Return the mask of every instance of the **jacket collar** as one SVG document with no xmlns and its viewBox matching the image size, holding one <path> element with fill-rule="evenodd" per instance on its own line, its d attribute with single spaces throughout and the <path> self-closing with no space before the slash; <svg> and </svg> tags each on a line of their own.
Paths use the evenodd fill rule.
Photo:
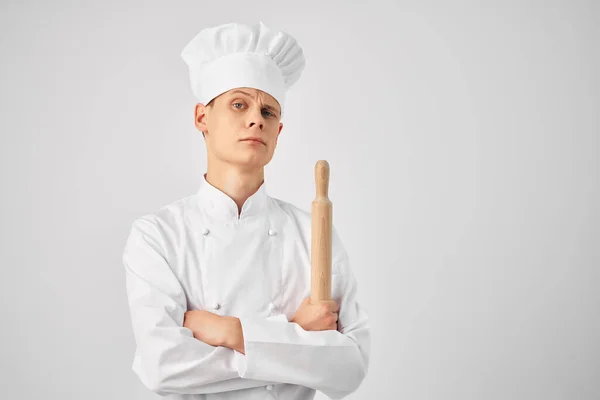
<svg viewBox="0 0 600 400">
<path fill-rule="evenodd" d="M 246 218 L 251 216 L 258 215 L 265 208 L 268 198 L 264 181 L 255 193 L 248 197 L 243 205 L 241 212 L 238 217 L 238 207 L 234 200 L 222 191 L 209 183 L 206 179 L 206 172 L 201 179 L 200 186 L 197 192 L 198 198 L 204 212 L 216 218 L 227 220 L 234 220 Z"/>
</svg>

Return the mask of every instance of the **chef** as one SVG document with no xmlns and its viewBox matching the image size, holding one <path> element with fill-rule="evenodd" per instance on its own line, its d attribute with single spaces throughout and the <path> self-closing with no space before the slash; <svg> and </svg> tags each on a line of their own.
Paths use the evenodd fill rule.
<svg viewBox="0 0 600 400">
<path fill-rule="evenodd" d="M 189 69 L 192 89 L 199 102 L 195 107 L 195 126 L 203 134 L 207 150 L 207 168 L 195 193 L 134 219 L 128 235 L 122 257 L 125 272 L 128 301 L 136 345 L 132 369 L 143 384 L 154 392 L 172 399 L 267 399 L 300 400 L 313 399 L 317 390 L 332 399 L 340 399 L 357 390 L 367 373 L 370 351 L 370 330 L 367 315 L 358 300 L 358 286 L 346 251 L 334 224 L 332 231 L 332 300 L 314 304 L 309 301 L 310 289 L 311 213 L 269 195 L 264 182 L 264 168 L 272 158 L 282 126 L 286 91 L 298 80 L 305 65 L 303 51 L 294 38 L 285 32 L 268 27 L 262 21 L 253 25 L 230 23 L 204 29 L 185 46 L 181 54 Z"/>
</svg>

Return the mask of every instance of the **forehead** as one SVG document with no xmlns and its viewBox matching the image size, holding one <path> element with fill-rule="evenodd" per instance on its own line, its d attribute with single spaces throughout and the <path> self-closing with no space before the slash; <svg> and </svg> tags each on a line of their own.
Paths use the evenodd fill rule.
<svg viewBox="0 0 600 400">
<path fill-rule="evenodd" d="M 274 105 L 278 105 L 276 99 L 266 92 L 258 89 L 242 87 L 238 88 L 232 89 L 226 92 L 227 95 L 232 96 L 236 96 L 238 95 L 250 97 L 254 99 L 258 99 L 268 104 Z"/>
</svg>

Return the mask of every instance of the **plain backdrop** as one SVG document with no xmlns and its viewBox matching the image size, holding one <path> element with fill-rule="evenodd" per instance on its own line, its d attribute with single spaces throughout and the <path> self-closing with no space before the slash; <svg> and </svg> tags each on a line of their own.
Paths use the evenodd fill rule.
<svg viewBox="0 0 600 400">
<path fill-rule="evenodd" d="M 487 2 L 315 1 L 2 1 L 0 9 L 1 267 L 0 390 L 5 399 L 157 399 L 131 372 L 134 344 L 120 255 L 133 219 L 195 192 L 207 165 L 203 136 L 193 126 L 194 99 L 180 51 L 202 28 L 228 22 L 263 22 L 292 34 L 304 48 L 307 64 L 301 79 L 288 93 L 283 129 L 273 161 L 266 167 L 267 192 L 309 211 L 314 195 L 314 164 L 325 158 L 331 165 L 330 197 L 334 206 L 334 220 L 349 253 L 359 284 L 359 297 L 371 320 L 372 348 L 369 375 L 350 399 L 487 399 L 600 399 L 600 281 L 600 156 L 599 4 L 592 1 Z"/>
</svg>

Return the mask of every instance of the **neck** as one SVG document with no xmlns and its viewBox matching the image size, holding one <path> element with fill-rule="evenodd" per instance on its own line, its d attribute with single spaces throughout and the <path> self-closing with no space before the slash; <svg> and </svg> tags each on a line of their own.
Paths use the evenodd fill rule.
<svg viewBox="0 0 600 400">
<path fill-rule="evenodd" d="M 227 195 L 234 200 L 238 207 L 238 215 L 240 214 L 243 205 L 247 199 L 257 191 L 264 181 L 264 167 L 256 169 L 244 170 L 230 165 L 217 168 L 213 166 L 209 163 L 205 177 L 207 182 Z"/>
</svg>

